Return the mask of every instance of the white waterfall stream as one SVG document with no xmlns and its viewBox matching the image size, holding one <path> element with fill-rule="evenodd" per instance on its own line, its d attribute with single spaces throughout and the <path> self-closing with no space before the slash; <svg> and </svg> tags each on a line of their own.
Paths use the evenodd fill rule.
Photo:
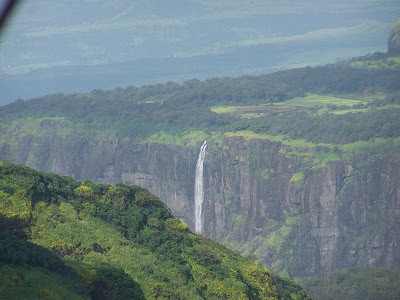
<svg viewBox="0 0 400 300">
<path fill-rule="evenodd" d="M 202 206 L 204 198 L 203 175 L 203 165 L 205 156 L 205 152 L 207 145 L 206 140 L 201 146 L 199 155 L 196 166 L 195 177 L 194 199 L 195 205 L 195 232 L 200 234 L 203 230 L 203 215 Z"/>
</svg>

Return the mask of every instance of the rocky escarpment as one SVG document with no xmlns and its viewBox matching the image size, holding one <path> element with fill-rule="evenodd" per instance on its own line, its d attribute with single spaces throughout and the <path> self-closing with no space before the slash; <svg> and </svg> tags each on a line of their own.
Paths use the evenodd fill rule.
<svg viewBox="0 0 400 300">
<path fill-rule="evenodd" d="M 389 36 L 388 41 L 388 52 L 391 53 L 400 53 L 400 19 L 392 29 Z"/>
<path fill-rule="evenodd" d="M 183 219 L 192 229 L 194 225 L 192 215 L 194 208 L 193 202 L 195 158 L 197 149 L 184 148 L 171 145 L 157 144 L 141 144 L 117 141 L 107 142 L 95 139 L 91 140 L 77 136 L 71 136 L 64 138 L 57 135 L 52 135 L 45 137 L 38 137 L 27 135 L 12 146 L 8 144 L 0 146 L 0 157 L 9 161 L 27 165 L 35 169 L 69 176 L 82 181 L 88 179 L 98 183 L 115 184 L 119 182 L 133 183 L 149 189 L 152 193 L 161 197 L 163 201 L 167 203 L 174 215 Z"/>
<path fill-rule="evenodd" d="M 252 255 L 276 272 L 294 277 L 305 277 L 324 274 L 351 266 L 383 266 L 400 268 L 400 162 L 398 152 L 360 154 L 352 158 L 342 159 L 336 154 L 323 149 L 301 150 L 272 141 L 232 136 L 219 141 L 209 141 L 204 162 L 204 216 L 205 234 L 215 239 L 223 241 L 247 255 Z M 181 217 L 193 230 L 194 226 L 194 176 L 199 147 L 187 147 L 152 143 L 138 144 L 125 141 L 106 142 L 93 139 L 84 139 L 77 136 L 67 138 L 54 135 L 47 137 L 26 136 L 16 143 L 3 144 L 0 149 L 0 158 L 27 165 L 43 170 L 71 176 L 80 180 L 88 179 L 104 183 L 128 182 L 146 187 L 166 202 L 176 216 Z"/>
<path fill-rule="evenodd" d="M 205 181 L 208 185 L 206 191 L 207 233 L 215 238 L 226 241 L 246 255 L 254 255 L 275 271 L 280 271 L 294 277 L 304 277 L 325 274 L 336 270 L 353 266 L 379 266 L 400 267 L 399 235 L 400 227 L 400 161 L 397 153 L 387 153 L 383 156 L 371 153 L 346 160 L 331 158 L 332 162 L 323 162 L 312 160 L 309 152 L 294 152 L 292 148 L 279 143 L 257 140 L 246 141 L 238 138 L 227 141 L 230 151 L 209 153 Z"/>
</svg>

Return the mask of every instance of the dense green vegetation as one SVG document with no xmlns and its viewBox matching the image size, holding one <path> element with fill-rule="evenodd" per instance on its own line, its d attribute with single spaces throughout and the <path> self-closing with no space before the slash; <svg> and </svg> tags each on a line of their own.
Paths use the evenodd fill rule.
<svg viewBox="0 0 400 300">
<path fill-rule="evenodd" d="M 304 139 L 309 142 L 320 143 L 344 144 L 362 140 L 365 141 L 377 137 L 397 137 L 400 133 L 400 124 L 398 121 L 400 118 L 400 108 L 393 108 L 389 110 L 380 110 L 356 113 L 352 113 L 351 117 L 346 114 L 342 114 L 338 115 L 326 113 L 322 115 L 312 116 L 303 112 L 296 112 L 282 116 L 266 116 L 255 119 L 245 119 L 235 123 L 234 131 L 250 130 L 256 133 L 261 133 L 268 132 L 273 135 L 283 134 L 293 139 Z"/>
<path fill-rule="evenodd" d="M 99 299 L 252 299 L 308 299 L 306 293 L 294 283 L 272 275 L 263 267 L 212 241 L 193 234 L 183 222 L 171 216 L 169 210 L 160 200 L 145 189 L 136 186 L 120 184 L 114 186 L 75 181 L 68 177 L 37 172 L 29 168 L 0 161 L 0 227 L 1 231 L 0 258 L 0 294 L 13 298 L 16 294 L 47 299 L 85 299 L 92 297 Z"/>
<path fill-rule="evenodd" d="M 87 299 L 91 297 L 97 299 L 144 299 L 143 293 L 138 285 L 126 274 L 121 270 L 104 263 L 100 265 L 89 265 L 81 262 L 63 261 L 47 249 L 5 232 L 0 232 L 0 238 L 2 242 L 0 246 L 0 299 Z M 3 225 L 11 225 L 9 219 L 1 215 Z"/>
<path fill-rule="evenodd" d="M 88 94 L 80 94 L 68 95 L 58 94 L 27 101 L 19 101 L 0 108 L 0 118 L 1 140 L 6 141 L 13 137 L 29 134 L 43 134 L 44 130 L 55 131 L 59 134 L 69 134 L 74 133 L 86 136 L 102 135 L 110 139 L 114 138 L 144 141 L 156 134 L 163 132 L 171 136 L 180 136 L 193 131 L 204 131 L 207 135 L 217 132 L 230 132 L 246 130 L 273 135 L 284 135 L 292 139 L 302 139 L 315 143 L 345 144 L 380 137 L 385 138 L 396 137 L 400 135 L 399 123 L 395 121 L 400 118 L 399 96 L 400 84 L 400 67 L 395 63 L 389 68 L 372 68 L 367 66 L 383 60 L 395 60 L 399 57 L 380 53 L 375 53 L 349 62 L 312 68 L 303 68 L 254 77 L 249 77 L 212 79 L 203 81 L 193 80 L 179 84 L 171 83 L 106 91 L 95 90 Z M 245 106 L 246 115 L 236 114 L 232 106 L 236 108 Z"/>
<path fill-rule="evenodd" d="M 360 267 L 346 270 L 338 271 L 321 278 L 311 279 L 302 284 L 305 289 L 309 292 L 313 299 L 318 300 L 348 299 L 361 300 L 392 300 L 400 298 L 400 270 L 392 270 L 385 268 L 380 268 Z"/>
</svg>

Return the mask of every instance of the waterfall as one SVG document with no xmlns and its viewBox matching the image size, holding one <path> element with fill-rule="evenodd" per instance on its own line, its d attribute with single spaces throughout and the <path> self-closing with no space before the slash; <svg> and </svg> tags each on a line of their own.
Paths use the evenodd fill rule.
<svg viewBox="0 0 400 300">
<path fill-rule="evenodd" d="M 195 177 L 194 199 L 195 205 L 195 232 L 201 234 L 203 229 L 203 215 L 202 206 L 204 198 L 203 177 L 203 164 L 205 156 L 205 152 L 207 144 L 205 140 L 200 149 L 199 155 L 196 166 Z"/>
</svg>

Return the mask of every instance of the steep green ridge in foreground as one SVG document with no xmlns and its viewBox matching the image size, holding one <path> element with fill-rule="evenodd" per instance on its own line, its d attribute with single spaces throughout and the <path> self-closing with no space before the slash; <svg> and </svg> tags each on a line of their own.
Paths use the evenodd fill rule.
<svg viewBox="0 0 400 300">
<path fill-rule="evenodd" d="M 400 299 L 400 271 L 383 268 L 375 268 L 362 267 L 358 268 L 353 268 L 332 273 L 324 277 L 313 279 L 306 281 L 301 285 L 309 292 L 313 299 L 318 300 L 350 299 L 355 300 L 391 300 Z"/>
<path fill-rule="evenodd" d="M 0 225 L 2 242 L 0 246 L 0 294 L 11 298 L 17 295 L 24 295 L 28 298 L 61 299 L 86 299 L 90 297 L 113 299 L 309 299 L 306 293 L 296 284 L 271 274 L 263 267 L 214 242 L 191 233 L 183 222 L 171 216 L 167 206 L 145 189 L 135 186 L 120 184 L 113 186 L 74 181 L 70 178 L 35 171 L 29 168 L 0 161 Z"/>
</svg>

